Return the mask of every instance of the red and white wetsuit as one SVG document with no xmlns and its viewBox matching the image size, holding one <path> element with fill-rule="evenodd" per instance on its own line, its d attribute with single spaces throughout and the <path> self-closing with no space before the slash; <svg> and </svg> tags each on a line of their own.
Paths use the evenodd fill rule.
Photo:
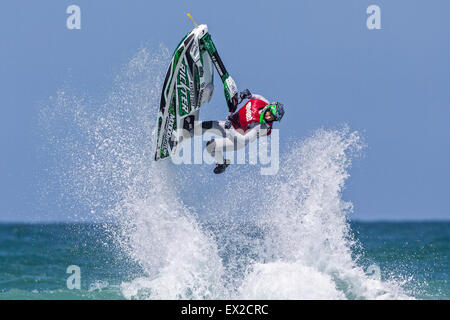
<svg viewBox="0 0 450 320">
<path fill-rule="evenodd" d="M 202 128 L 194 131 L 198 134 L 203 134 L 209 130 L 216 130 L 218 137 L 213 139 L 207 146 L 207 150 L 215 159 L 217 163 L 224 163 L 223 151 L 235 151 L 244 147 L 250 142 L 252 142 L 261 136 L 270 135 L 272 127 L 272 123 L 260 123 L 260 117 L 262 109 L 269 104 L 269 101 L 260 95 L 256 94 L 252 94 L 250 100 L 239 109 L 236 113 L 231 116 L 231 124 L 227 121 L 203 121 L 196 125 Z"/>
<path fill-rule="evenodd" d="M 246 135 L 250 129 L 252 129 L 261 124 L 260 123 L 261 112 L 268 104 L 267 100 L 261 96 L 257 95 L 252 95 L 251 99 L 234 114 L 230 118 L 233 128 L 242 134 Z M 272 127 L 272 123 L 267 123 L 269 124 L 264 124 L 260 127 L 267 130 L 267 135 L 270 135 Z"/>
</svg>

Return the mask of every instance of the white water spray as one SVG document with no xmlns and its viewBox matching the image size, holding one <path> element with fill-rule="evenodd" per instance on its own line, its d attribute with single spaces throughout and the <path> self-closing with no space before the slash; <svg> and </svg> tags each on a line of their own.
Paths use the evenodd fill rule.
<svg viewBox="0 0 450 320">
<path fill-rule="evenodd" d="M 246 185 L 237 183 L 237 175 L 231 170 L 225 176 L 225 185 L 216 186 L 225 192 L 211 194 L 211 185 L 222 183 L 213 175 L 201 178 L 205 185 L 196 187 L 198 200 L 195 207 L 188 207 L 177 189 L 177 169 L 169 162 L 153 162 L 154 115 L 158 107 L 160 90 L 168 57 L 167 49 L 155 55 L 144 49 L 137 53 L 115 81 L 113 89 L 104 103 L 83 106 L 83 99 L 69 96 L 66 91 L 60 91 L 56 100 L 57 109 L 67 118 L 67 112 L 71 112 L 77 135 L 61 144 L 76 160 L 72 170 L 63 172 L 72 182 L 71 191 L 91 207 L 91 213 L 106 212 L 106 218 L 118 224 L 119 230 L 111 230 L 112 237 L 121 248 L 120 254 L 125 254 L 142 267 L 143 274 L 135 279 L 122 281 L 121 288 L 124 297 L 130 299 L 342 299 L 350 298 L 383 299 L 407 298 L 395 282 L 378 281 L 368 277 L 352 256 L 353 241 L 347 218 L 352 209 L 351 203 L 342 200 L 342 193 L 353 154 L 361 149 L 360 135 L 345 128 L 338 130 L 317 130 L 311 137 L 284 150 L 286 155 L 280 164 L 281 171 L 275 180 L 236 168 L 241 181 L 248 181 Z M 217 228 L 212 233 L 199 219 L 199 212 L 205 207 L 216 215 Z M 183 181 L 196 181 L 196 170 L 185 170 Z M 63 101 L 65 106 L 75 102 L 78 108 L 64 109 L 57 101 Z M 238 225 L 229 222 L 237 215 L 240 219 Z M 261 230 L 253 234 L 252 229 Z"/>
<path fill-rule="evenodd" d="M 266 230 L 265 247 L 260 261 L 249 267 L 249 272 L 240 289 L 241 297 L 255 299 L 341 299 L 345 298 L 370 299 L 407 297 L 400 294 L 400 288 L 394 284 L 371 279 L 355 261 L 351 251 L 355 244 L 347 219 L 352 209 L 352 204 L 342 200 L 342 194 L 352 157 L 361 150 L 362 146 L 359 135 L 345 127 L 339 130 L 318 130 L 310 137 L 291 147 L 281 166 L 282 170 L 275 181 L 265 193 L 267 206 L 260 220 L 261 226 Z"/>
</svg>

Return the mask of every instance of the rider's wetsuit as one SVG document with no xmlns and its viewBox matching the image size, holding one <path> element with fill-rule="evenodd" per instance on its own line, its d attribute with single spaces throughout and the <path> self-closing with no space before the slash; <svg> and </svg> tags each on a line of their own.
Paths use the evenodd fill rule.
<svg viewBox="0 0 450 320">
<path fill-rule="evenodd" d="M 220 137 L 213 139 L 207 143 L 206 149 L 215 159 L 218 164 L 224 163 L 223 151 L 234 151 L 245 147 L 248 143 L 253 141 L 261 136 L 270 135 L 272 128 L 272 123 L 261 123 L 260 118 L 262 109 L 269 104 L 269 101 L 260 95 L 256 94 L 252 94 L 248 102 L 243 105 L 237 112 L 230 116 L 228 121 L 209 121 L 197 122 L 196 127 L 195 134 L 203 134 L 209 130 L 213 130 L 212 132 Z"/>
</svg>

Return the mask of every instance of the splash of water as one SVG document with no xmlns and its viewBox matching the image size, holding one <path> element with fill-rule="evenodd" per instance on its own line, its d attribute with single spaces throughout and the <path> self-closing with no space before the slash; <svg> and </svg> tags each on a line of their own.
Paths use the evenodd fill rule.
<svg viewBox="0 0 450 320">
<path fill-rule="evenodd" d="M 357 132 L 351 132 L 347 126 L 339 130 L 329 130 L 319 129 L 313 135 L 302 142 L 294 144 L 281 164 L 282 170 L 266 193 L 265 211 L 260 220 L 260 225 L 265 229 L 265 249 L 261 257 L 263 261 L 251 266 L 240 290 L 241 297 L 257 299 L 268 298 L 313 299 L 318 298 L 333 299 L 348 298 L 367 299 L 407 297 L 400 294 L 401 288 L 393 283 L 382 282 L 370 278 L 355 261 L 352 249 L 357 245 L 352 236 L 347 217 L 352 212 L 352 203 L 342 200 L 342 193 L 346 180 L 349 176 L 348 170 L 353 156 L 361 151 L 363 145 Z"/>
<path fill-rule="evenodd" d="M 72 160 L 72 170 L 64 170 L 64 177 L 71 181 L 70 192 L 77 195 L 81 202 L 87 203 L 93 215 L 104 212 L 102 217 L 119 225 L 118 229 L 110 229 L 111 237 L 120 247 L 120 254 L 125 254 L 142 267 L 143 273 L 140 277 L 122 282 L 121 289 L 125 298 L 132 299 L 336 299 L 357 298 L 380 299 L 407 298 L 398 282 L 372 280 L 358 264 L 353 251 L 355 244 L 347 219 L 352 210 L 352 204 L 341 199 L 353 155 L 361 150 L 362 144 L 358 132 L 351 132 L 347 127 L 337 130 L 317 130 L 311 137 L 287 147 L 280 165 L 281 170 L 277 178 L 260 176 L 240 168 L 227 174 L 223 192 L 209 196 L 216 177 L 202 177 L 205 187 L 198 187 L 199 199 L 194 207 L 188 207 L 173 181 L 179 181 L 181 175 L 170 162 L 152 162 L 155 126 L 154 116 L 158 106 L 160 89 L 169 55 L 165 48 L 158 54 L 142 48 L 130 61 L 115 81 L 113 89 L 104 102 L 93 106 L 93 102 L 61 90 L 55 100 L 56 109 L 74 122 L 75 130 L 57 142 Z M 198 213 L 205 207 L 217 218 L 215 228 L 211 228 L 212 222 L 202 222 Z M 195 181 L 198 171 L 191 168 L 182 172 L 183 181 Z M 238 178 L 249 183 L 236 184 Z"/>
</svg>

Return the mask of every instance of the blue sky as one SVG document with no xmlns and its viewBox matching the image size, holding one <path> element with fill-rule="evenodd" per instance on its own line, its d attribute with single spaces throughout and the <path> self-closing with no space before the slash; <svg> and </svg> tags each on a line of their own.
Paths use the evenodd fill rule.
<svg viewBox="0 0 450 320">
<path fill-rule="evenodd" d="M 39 221 L 35 197 L 42 168 L 37 161 L 36 120 L 40 105 L 69 80 L 80 90 L 102 90 L 109 85 L 117 70 L 145 43 L 164 44 L 171 50 L 192 26 L 185 13 L 190 11 L 197 21 L 208 25 L 224 62 L 241 89 L 247 88 L 283 102 L 289 108 L 281 137 L 305 137 L 319 127 L 333 127 L 345 123 L 363 134 L 368 147 L 352 169 L 345 196 L 354 203 L 358 219 L 450 219 L 450 25 L 448 1 L 367 1 L 363 0 L 259 1 L 105 1 L 4 1 L 0 15 L 0 91 L 2 115 L 0 119 L 0 221 Z M 80 5 L 82 14 L 82 30 L 66 29 L 66 8 L 72 4 Z M 368 30 L 366 26 L 366 9 L 371 3 L 381 7 L 381 30 Z M 222 111 L 209 113 L 216 117 L 223 117 Z"/>
</svg>

